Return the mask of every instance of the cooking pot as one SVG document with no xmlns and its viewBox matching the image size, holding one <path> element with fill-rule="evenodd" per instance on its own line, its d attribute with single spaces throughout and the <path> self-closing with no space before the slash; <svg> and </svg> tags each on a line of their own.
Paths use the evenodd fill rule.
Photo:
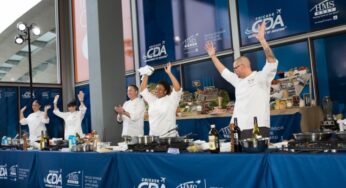
<svg viewBox="0 0 346 188">
<path fill-rule="evenodd" d="M 122 136 L 123 141 L 127 144 L 130 145 L 137 144 L 138 142 L 138 137 L 136 136 L 131 136 L 126 135 Z"/>
<path fill-rule="evenodd" d="M 337 138 L 341 140 L 346 141 L 346 131 L 339 131 L 341 132 L 337 132 L 335 133 Z"/>
<path fill-rule="evenodd" d="M 263 152 L 268 148 L 269 138 L 258 138 L 260 139 L 252 138 L 247 138 L 249 139 L 244 139 L 240 141 L 242 147 L 242 151 L 249 153 L 256 153 Z"/>
<path fill-rule="evenodd" d="M 156 143 L 159 142 L 159 137 L 157 136 L 150 136 L 144 135 L 146 136 L 138 136 L 138 144 L 143 144 L 147 145 L 152 143 Z"/>
<path fill-rule="evenodd" d="M 325 141 L 329 140 L 332 136 L 333 133 L 331 132 L 306 132 L 304 133 L 297 133 L 293 134 L 295 140 L 300 141 L 313 141 L 311 142 L 320 141 Z"/>
</svg>

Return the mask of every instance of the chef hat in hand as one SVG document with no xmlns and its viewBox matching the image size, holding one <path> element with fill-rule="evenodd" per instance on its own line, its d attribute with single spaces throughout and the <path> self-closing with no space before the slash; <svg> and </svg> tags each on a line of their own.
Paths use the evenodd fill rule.
<svg viewBox="0 0 346 188">
<path fill-rule="evenodd" d="M 145 75 L 151 76 L 150 75 L 154 72 L 154 68 L 148 65 L 147 65 L 143 67 L 142 66 L 139 70 L 138 68 L 138 71 L 142 77 Z"/>
</svg>

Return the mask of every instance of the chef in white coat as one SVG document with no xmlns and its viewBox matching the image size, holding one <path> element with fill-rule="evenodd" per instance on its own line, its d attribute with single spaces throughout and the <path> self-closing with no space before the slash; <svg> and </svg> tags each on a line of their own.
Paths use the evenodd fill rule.
<svg viewBox="0 0 346 188">
<path fill-rule="evenodd" d="M 81 90 L 78 95 L 78 98 L 80 103 L 79 110 L 77 110 L 77 105 L 76 101 L 73 101 L 67 104 L 68 110 L 68 112 L 61 112 L 58 107 L 57 104 L 60 95 L 56 95 L 54 101 L 54 109 L 53 113 L 64 120 L 65 124 L 64 138 L 67 139 L 71 135 L 76 135 L 77 132 L 81 137 L 84 137 L 84 134 L 83 134 L 81 125 L 87 109 L 85 105 L 84 104 L 84 94 Z"/>
<path fill-rule="evenodd" d="M 265 34 L 265 21 L 259 27 L 256 37 L 260 43 L 264 51 L 266 59 L 266 63 L 261 71 L 252 71 L 251 67 L 251 63 L 247 57 L 243 56 L 236 59 L 233 64 L 233 73 L 223 65 L 215 55 L 216 51 L 211 41 L 206 44 L 206 49 L 214 64 L 217 69 L 221 74 L 223 78 L 235 87 L 235 93 L 236 99 L 233 116 L 231 122 L 233 122 L 233 118 L 237 117 L 239 126 L 242 130 L 242 138 L 246 138 L 251 137 L 254 121 L 254 117 L 257 117 L 260 130 L 262 136 L 267 137 L 269 136 L 270 126 L 270 92 L 271 82 L 274 78 L 277 70 L 278 62 L 264 36 Z"/>
<path fill-rule="evenodd" d="M 124 106 L 118 106 L 114 107 L 114 109 L 117 114 L 117 121 L 119 122 L 123 122 L 123 125 L 122 136 L 140 136 L 144 135 L 144 119 L 145 105 L 143 100 L 139 97 L 138 96 L 139 93 L 138 88 L 136 85 L 129 85 L 127 89 L 127 96 L 128 96 L 130 100 L 126 101 L 123 105 Z"/>
<path fill-rule="evenodd" d="M 176 124 L 176 110 L 179 104 L 180 99 L 183 92 L 180 84 L 172 73 L 171 70 L 172 65 L 169 62 L 165 68 L 165 71 L 169 77 L 173 85 L 173 90 L 170 86 L 166 81 L 160 81 L 156 86 L 155 94 L 150 93 L 147 88 L 148 75 L 143 75 L 143 79 L 141 85 L 141 94 L 149 106 L 148 112 L 150 129 L 149 135 L 165 137 L 173 137 L 178 135 L 178 133 L 175 129 L 177 125 Z"/>
<path fill-rule="evenodd" d="M 29 114 L 25 119 L 24 114 L 25 109 L 26 111 L 26 106 L 23 107 L 20 111 L 20 124 L 23 125 L 28 125 L 29 129 L 29 138 L 31 143 L 33 143 L 40 138 L 41 134 L 41 131 L 46 131 L 46 126 L 44 125 L 49 123 L 49 118 L 47 114 L 47 111 L 52 107 L 49 105 L 44 106 L 44 111 L 40 111 L 40 107 L 41 107 L 40 103 L 36 100 L 32 102 L 32 107 L 33 113 Z"/>
</svg>

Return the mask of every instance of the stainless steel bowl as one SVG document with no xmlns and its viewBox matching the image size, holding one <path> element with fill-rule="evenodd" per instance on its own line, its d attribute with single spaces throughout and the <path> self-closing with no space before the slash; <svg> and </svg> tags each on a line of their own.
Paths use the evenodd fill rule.
<svg viewBox="0 0 346 188">
<path fill-rule="evenodd" d="M 244 139 L 240 141 L 242 147 L 242 151 L 244 152 L 251 153 L 256 153 L 263 152 L 268 148 L 269 138 L 262 138 L 258 139 L 252 138 L 247 138 L 249 139 Z"/>
<path fill-rule="evenodd" d="M 129 136 L 126 135 L 122 136 L 123 141 L 127 144 L 130 145 L 139 143 L 138 142 L 138 137 L 136 136 Z"/>
<path fill-rule="evenodd" d="M 313 141 L 311 142 L 320 141 L 325 141 L 329 140 L 332 136 L 333 134 L 333 132 L 306 132 L 304 133 L 299 133 L 293 134 L 295 140 L 300 141 Z"/>
<path fill-rule="evenodd" d="M 337 132 L 335 133 L 337 138 L 341 140 L 346 141 L 346 131 L 339 131 L 341 132 Z"/>
</svg>

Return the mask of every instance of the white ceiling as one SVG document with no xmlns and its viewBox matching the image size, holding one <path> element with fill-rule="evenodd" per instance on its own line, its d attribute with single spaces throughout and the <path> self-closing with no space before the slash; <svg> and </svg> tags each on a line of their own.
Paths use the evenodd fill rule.
<svg viewBox="0 0 346 188">
<path fill-rule="evenodd" d="M 43 0 L 18 19 L 0 34 L 0 80 L 3 82 L 29 82 L 28 72 L 29 68 L 28 59 L 28 49 L 27 44 L 18 45 L 14 43 L 14 38 L 17 33 L 16 24 L 21 21 L 28 24 L 35 23 L 41 28 L 41 36 L 32 36 L 32 59 L 33 81 L 36 83 L 58 83 L 59 70 L 56 58 L 56 44 L 55 21 L 55 4 L 53 0 Z"/>
</svg>

